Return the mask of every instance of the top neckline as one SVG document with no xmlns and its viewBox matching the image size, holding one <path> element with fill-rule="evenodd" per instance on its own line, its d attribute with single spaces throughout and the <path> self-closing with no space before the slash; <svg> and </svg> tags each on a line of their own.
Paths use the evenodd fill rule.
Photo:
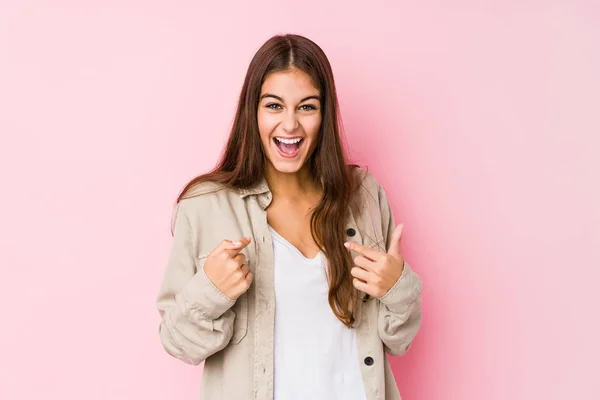
<svg viewBox="0 0 600 400">
<path fill-rule="evenodd" d="M 319 251 L 314 258 L 310 258 L 305 256 L 301 251 L 290 242 L 281 235 L 269 224 L 267 224 L 269 229 L 274 237 L 275 238 L 291 249 L 306 261 L 313 262 L 319 260 L 322 255 L 322 251 Z"/>
</svg>

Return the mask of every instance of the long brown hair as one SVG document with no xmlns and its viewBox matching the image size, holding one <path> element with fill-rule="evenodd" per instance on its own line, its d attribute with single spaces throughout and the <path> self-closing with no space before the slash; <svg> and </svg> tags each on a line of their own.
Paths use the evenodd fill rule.
<svg viewBox="0 0 600 400">
<path fill-rule="evenodd" d="M 346 238 L 345 222 L 357 189 L 360 183 L 354 169 L 357 165 L 347 163 L 340 136 L 339 108 L 332 69 L 326 55 L 316 43 L 302 36 L 288 34 L 273 36 L 261 46 L 250 62 L 239 98 L 237 109 L 230 135 L 220 160 L 213 170 L 197 177 L 188 183 L 177 198 L 177 202 L 183 199 L 190 188 L 207 181 L 217 182 L 231 188 L 242 189 L 251 187 L 259 182 L 263 176 L 266 158 L 262 148 L 258 126 L 257 115 L 261 86 L 269 73 L 297 69 L 309 74 L 321 95 L 322 115 L 318 144 L 308 161 L 314 182 L 323 186 L 323 197 L 311 215 L 311 235 L 327 259 L 329 268 L 329 303 L 335 315 L 347 326 L 354 325 L 357 293 L 353 286 L 350 271 L 354 264 L 350 254 L 343 245 Z"/>
</svg>

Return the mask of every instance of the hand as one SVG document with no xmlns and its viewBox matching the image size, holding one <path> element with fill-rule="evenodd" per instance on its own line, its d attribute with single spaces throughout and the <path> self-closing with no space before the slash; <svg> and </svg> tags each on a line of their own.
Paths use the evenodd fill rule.
<svg viewBox="0 0 600 400">
<path fill-rule="evenodd" d="M 223 240 L 208 256 L 204 265 L 204 271 L 213 284 L 224 294 L 230 299 L 235 300 L 249 289 L 253 278 L 253 274 L 249 270 L 248 266 L 245 262 L 245 255 L 240 252 L 251 242 L 250 238 L 246 237 L 236 243 L 228 240 Z"/>
<path fill-rule="evenodd" d="M 404 259 L 401 254 L 400 249 L 400 245 L 402 236 L 403 224 L 399 224 L 393 232 L 391 242 L 390 249 L 386 252 L 378 251 L 369 247 L 363 246 L 353 242 L 346 242 L 345 245 L 349 249 L 362 254 L 354 259 L 356 266 L 352 268 L 351 275 L 354 277 L 353 284 L 357 289 L 374 297 L 383 297 L 395 284 L 402 274 L 404 267 Z"/>
</svg>

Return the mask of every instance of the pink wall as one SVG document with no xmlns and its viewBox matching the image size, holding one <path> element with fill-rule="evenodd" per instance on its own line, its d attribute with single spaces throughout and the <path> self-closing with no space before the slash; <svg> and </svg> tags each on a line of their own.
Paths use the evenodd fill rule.
<svg viewBox="0 0 600 400">
<path fill-rule="evenodd" d="M 0 6 L 0 96 L 1 266 L 0 399 L 197 399 L 201 370 L 172 359 L 161 348 L 154 300 L 170 246 L 169 220 L 173 199 L 186 180 L 213 165 L 227 135 L 247 64 L 259 45 L 275 32 L 297 32 L 311 37 L 324 48 L 334 66 L 348 141 L 355 160 L 371 169 L 387 189 L 398 221 L 405 222 L 404 253 L 424 280 L 423 327 L 408 355 L 392 362 L 405 400 L 600 399 L 599 360 L 600 172 L 600 7 L 592 1 L 466 1 L 374 2 L 353 6 L 312 1 L 200 6 L 192 0 L 157 4 L 128 1 L 44 2 L 4 0 Z"/>
</svg>

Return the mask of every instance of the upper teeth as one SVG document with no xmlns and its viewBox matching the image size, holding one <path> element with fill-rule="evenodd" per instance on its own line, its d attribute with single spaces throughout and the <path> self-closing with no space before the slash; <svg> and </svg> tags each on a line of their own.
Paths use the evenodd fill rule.
<svg viewBox="0 0 600 400">
<path fill-rule="evenodd" d="M 288 144 L 294 144 L 299 142 L 303 139 L 299 138 L 291 139 L 285 139 L 277 137 L 276 138 L 277 140 L 283 143 Z"/>
</svg>

